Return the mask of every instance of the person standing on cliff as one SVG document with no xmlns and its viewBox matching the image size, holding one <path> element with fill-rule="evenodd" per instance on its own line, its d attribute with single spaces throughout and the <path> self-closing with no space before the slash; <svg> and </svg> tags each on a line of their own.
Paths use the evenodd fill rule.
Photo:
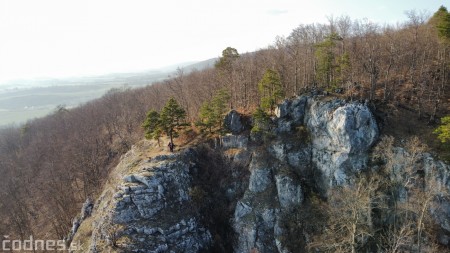
<svg viewBox="0 0 450 253">
<path fill-rule="evenodd" d="M 174 151 L 174 146 L 173 142 L 169 142 L 168 146 L 171 153 L 172 152 Z"/>
</svg>

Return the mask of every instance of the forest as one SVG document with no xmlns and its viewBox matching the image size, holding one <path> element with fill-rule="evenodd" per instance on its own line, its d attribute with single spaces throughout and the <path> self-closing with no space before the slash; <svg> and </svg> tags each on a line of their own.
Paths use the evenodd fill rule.
<svg viewBox="0 0 450 253">
<path fill-rule="evenodd" d="M 391 113 L 403 109 L 415 117 L 404 120 L 431 126 L 430 131 L 438 126 L 442 117 L 450 114 L 450 91 L 449 87 L 450 69 L 450 14 L 444 6 L 431 15 L 415 11 L 406 11 L 407 21 L 397 25 L 388 24 L 382 25 L 366 20 L 353 20 L 348 16 L 329 17 L 326 24 L 300 24 L 286 37 L 277 37 L 270 47 L 254 52 L 239 54 L 238 49 L 227 47 L 213 68 L 186 73 L 180 68 L 174 76 L 165 80 L 142 88 L 128 89 L 113 89 L 100 98 L 71 109 L 61 106 L 48 116 L 30 121 L 23 125 L 6 127 L 0 129 L 0 234 L 25 239 L 31 235 L 35 238 L 64 238 L 70 229 L 72 220 L 88 197 L 95 199 L 105 183 L 109 172 L 117 163 L 122 155 L 136 142 L 145 137 L 142 125 L 149 110 L 159 111 L 171 97 L 185 109 L 187 122 L 197 122 L 202 105 L 216 96 L 218 91 L 225 90 L 230 95 L 228 106 L 244 114 L 251 114 L 259 105 L 262 96 L 258 89 L 258 84 L 269 69 L 279 76 L 284 98 L 314 92 L 339 96 L 349 100 L 364 100 Z"/>
</svg>

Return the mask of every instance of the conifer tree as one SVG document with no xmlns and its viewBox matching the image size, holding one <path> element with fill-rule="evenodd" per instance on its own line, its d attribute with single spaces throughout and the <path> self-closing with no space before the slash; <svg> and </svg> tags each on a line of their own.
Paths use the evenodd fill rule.
<svg viewBox="0 0 450 253">
<path fill-rule="evenodd" d="M 444 41 L 448 42 L 450 39 L 450 14 L 447 9 L 446 7 L 442 6 L 437 10 L 439 11 L 435 12 L 431 20 L 430 20 L 435 26 L 437 30 L 439 37 Z"/>
<path fill-rule="evenodd" d="M 210 133 L 212 133 L 212 129 L 214 125 L 213 115 L 214 113 L 212 108 L 211 101 L 205 101 L 200 108 L 199 115 L 200 120 L 195 124 L 200 127 L 202 130 L 203 131 L 206 129 L 208 129 Z"/>
<path fill-rule="evenodd" d="M 258 84 L 258 88 L 260 93 L 261 99 L 261 106 L 262 108 L 270 111 L 270 114 L 273 114 L 275 107 L 278 102 L 284 95 L 283 89 L 280 77 L 278 73 L 275 70 L 267 69 L 263 77 Z"/>
<path fill-rule="evenodd" d="M 232 62 L 236 59 L 240 57 L 239 53 L 238 53 L 237 49 L 230 47 L 228 47 L 222 51 L 222 57 L 215 63 L 215 67 L 224 70 L 230 70 Z"/>
<path fill-rule="evenodd" d="M 336 64 L 336 56 L 333 50 L 336 45 L 336 41 L 342 40 L 342 38 L 335 33 L 333 33 L 327 36 L 323 42 L 316 44 L 316 48 L 315 55 L 317 59 L 317 67 L 316 78 L 323 84 L 327 85 L 328 87 L 336 85 L 335 74 L 336 68 L 341 67 Z M 346 60 L 343 57 L 342 60 Z"/>
<path fill-rule="evenodd" d="M 163 133 L 170 137 L 171 144 L 173 142 L 173 138 L 178 136 L 178 131 L 187 125 L 185 122 L 186 114 L 185 110 L 184 110 L 172 96 L 167 102 L 165 106 L 162 108 L 159 119 L 160 119 L 160 126 Z"/>
<path fill-rule="evenodd" d="M 220 131 L 222 128 L 223 117 L 226 112 L 227 108 L 227 104 L 230 100 L 230 96 L 229 92 L 225 89 L 220 89 L 212 98 L 210 101 L 205 101 L 202 105 L 200 109 L 199 115 L 200 121 L 196 124 L 203 129 L 209 129 L 210 133 L 213 133 L 213 128 L 217 127 Z"/>
<path fill-rule="evenodd" d="M 269 128 L 270 118 L 263 108 L 259 107 L 258 107 L 253 114 L 253 127 L 251 131 L 255 133 L 267 131 Z"/>
<path fill-rule="evenodd" d="M 147 114 L 147 116 L 142 126 L 145 130 L 145 138 L 148 139 L 153 139 L 158 141 L 158 145 L 160 146 L 160 139 L 162 132 L 162 130 L 160 122 L 160 116 L 158 112 L 154 110 L 150 110 Z"/>
</svg>

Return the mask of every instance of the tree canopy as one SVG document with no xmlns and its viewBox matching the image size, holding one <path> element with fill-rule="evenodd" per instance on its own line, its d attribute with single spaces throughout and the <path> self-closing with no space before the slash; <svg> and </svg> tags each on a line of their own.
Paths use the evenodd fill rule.
<svg viewBox="0 0 450 253">
<path fill-rule="evenodd" d="M 209 100 L 204 102 L 200 108 L 199 115 L 199 122 L 196 124 L 203 129 L 208 129 L 211 134 L 214 128 L 218 128 L 220 132 L 222 128 L 223 117 L 227 110 L 227 104 L 230 99 L 230 95 L 227 89 L 221 89 Z"/>
<path fill-rule="evenodd" d="M 178 103 L 172 96 L 166 104 L 162 109 L 160 115 L 160 124 L 163 131 L 166 135 L 170 137 L 171 142 L 173 143 L 173 138 L 178 136 L 178 132 L 182 127 L 186 126 L 185 117 L 186 119 L 186 112 Z"/>
<path fill-rule="evenodd" d="M 146 118 L 142 126 L 144 126 L 143 127 L 145 131 L 145 138 L 148 139 L 152 139 L 157 140 L 159 145 L 159 140 L 162 133 L 162 130 L 160 122 L 160 116 L 158 112 L 154 110 L 150 110 L 147 114 Z"/>
<path fill-rule="evenodd" d="M 271 114 L 273 114 L 275 107 L 278 102 L 284 95 L 281 79 L 277 71 L 268 68 L 262 78 L 258 84 L 258 88 L 261 98 L 261 107 L 264 109 L 269 110 Z"/>
<path fill-rule="evenodd" d="M 148 139 L 154 139 L 159 141 L 161 134 L 163 133 L 170 137 L 170 141 L 173 143 L 173 138 L 178 137 L 178 131 L 187 125 L 185 121 L 186 115 L 185 111 L 172 96 L 166 104 L 162 109 L 160 113 L 156 112 L 155 110 L 151 110 L 147 113 L 147 117 L 142 125 L 145 130 L 145 137 Z"/>
<path fill-rule="evenodd" d="M 450 14 L 447 9 L 446 7 L 442 6 L 437 10 L 439 11 L 435 12 L 431 20 L 434 24 L 438 32 L 439 37 L 444 40 L 446 41 L 450 40 Z"/>
<path fill-rule="evenodd" d="M 229 70 L 233 61 L 240 57 L 239 53 L 238 53 L 237 49 L 230 47 L 228 47 L 222 51 L 222 57 L 216 62 L 215 67 L 221 69 Z"/>
<path fill-rule="evenodd" d="M 433 132 L 437 134 L 438 134 L 438 139 L 443 143 L 448 143 L 446 142 L 450 141 L 450 116 L 446 116 L 441 119 L 441 125 Z"/>
</svg>

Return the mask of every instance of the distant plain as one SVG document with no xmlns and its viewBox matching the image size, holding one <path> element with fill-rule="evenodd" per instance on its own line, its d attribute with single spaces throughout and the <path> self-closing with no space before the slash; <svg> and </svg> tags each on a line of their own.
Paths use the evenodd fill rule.
<svg viewBox="0 0 450 253">
<path fill-rule="evenodd" d="M 102 96 L 108 91 L 115 88 L 130 88 L 146 86 L 156 82 L 164 80 L 175 73 L 176 70 L 180 65 L 184 72 L 189 72 L 195 69 L 203 69 L 214 65 L 215 59 L 208 60 L 196 63 L 185 63 L 167 67 L 163 69 L 131 73 L 121 73 L 97 76 L 57 79 L 19 80 L 7 83 L 0 86 L 0 127 L 11 125 L 19 125 L 34 118 L 42 117 L 54 111 L 59 106 L 63 106 L 66 108 L 71 108 Z"/>
</svg>

